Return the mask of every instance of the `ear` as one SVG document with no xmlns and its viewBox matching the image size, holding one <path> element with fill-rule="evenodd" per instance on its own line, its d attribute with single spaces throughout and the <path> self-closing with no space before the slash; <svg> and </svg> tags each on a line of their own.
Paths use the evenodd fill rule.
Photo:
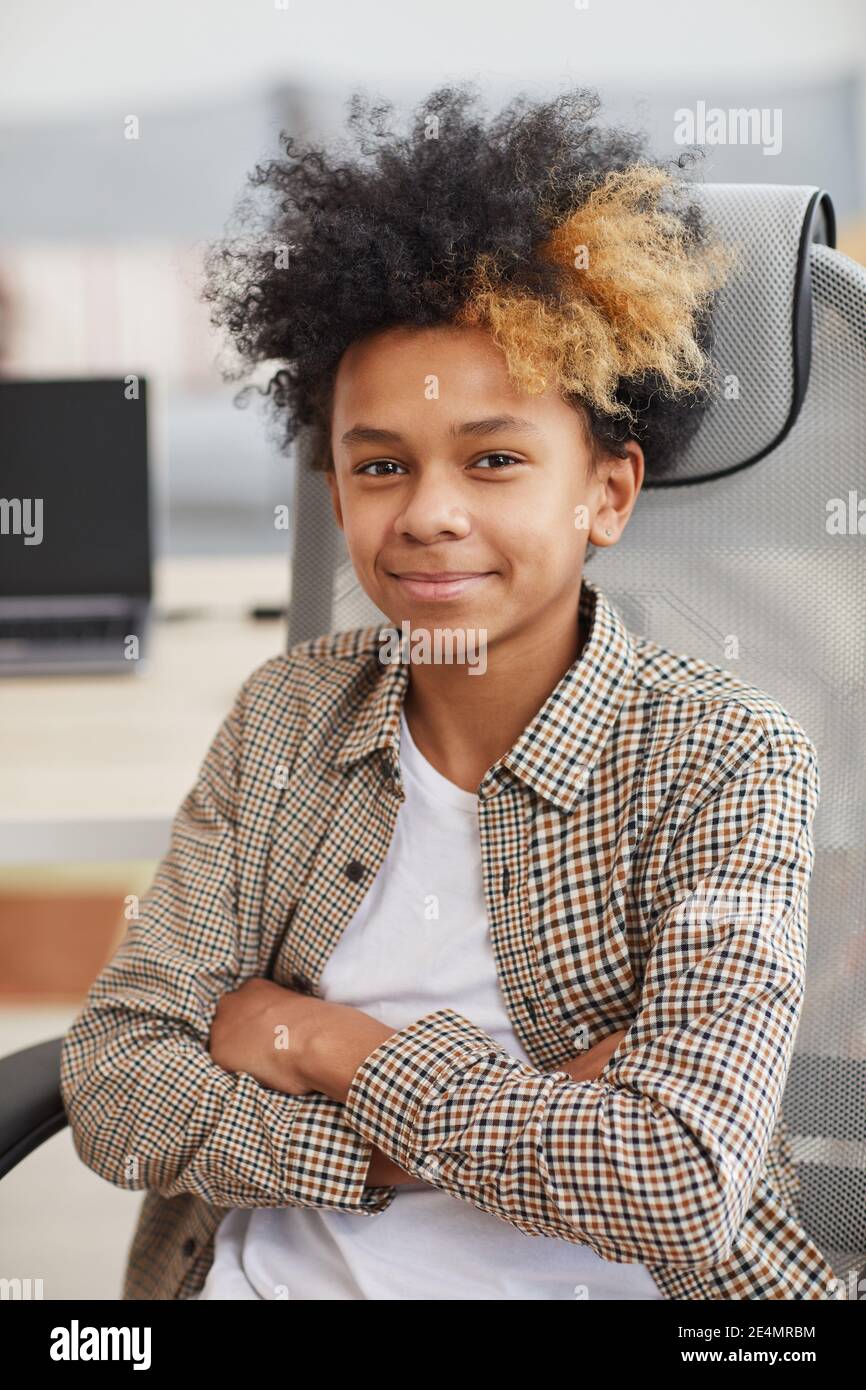
<svg viewBox="0 0 866 1390">
<path fill-rule="evenodd" d="M 344 530 L 341 504 L 335 474 L 330 470 L 325 473 L 325 478 L 331 494 L 332 503 L 337 524 L 341 530 Z"/>
</svg>

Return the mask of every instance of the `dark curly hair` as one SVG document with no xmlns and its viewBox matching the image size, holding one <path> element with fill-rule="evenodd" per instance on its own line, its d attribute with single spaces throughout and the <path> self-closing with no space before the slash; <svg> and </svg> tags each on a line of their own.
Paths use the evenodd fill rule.
<svg viewBox="0 0 866 1390">
<path fill-rule="evenodd" d="M 715 243 L 681 172 L 699 151 L 662 164 L 647 159 L 643 133 L 596 124 L 599 95 L 582 87 L 533 103 L 522 93 L 485 122 L 477 113 L 478 91 L 473 82 L 438 87 L 416 107 L 405 134 L 392 130 L 393 103 L 354 93 L 348 100 L 347 139 L 325 147 L 280 132 L 286 155 L 255 167 L 247 182 L 267 195 L 263 209 L 246 190 L 233 213 L 243 230 L 207 248 L 202 299 L 211 305 L 211 322 L 231 337 L 241 366 L 223 368 L 224 379 L 236 380 L 262 361 L 276 368 L 265 390 L 280 430 L 279 447 L 286 452 L 301 426 L 311 426 L 310 466 L 329 470 L 332 391 L 339 361 L 349 344 L 387 327 L 471 323 L 484 325 L 503 349 L 513 379 L 532 392 L 554 382 L 582 415 L 594 467 L 603 455 L 624 457 L 623 442 L 634 437 L 644 449 L 647 482 L 665 475 L 697 427 L 712 391 L 712 305 L 730 263 L 728 250 Z"/>
</svg>

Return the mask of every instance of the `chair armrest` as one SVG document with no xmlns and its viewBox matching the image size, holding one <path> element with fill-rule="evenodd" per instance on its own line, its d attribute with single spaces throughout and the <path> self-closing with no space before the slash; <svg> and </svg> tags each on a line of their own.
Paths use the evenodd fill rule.
<svg viewBox="0 0 866 1390">
<path fill-rule="evenodd" d="M 58 1037 L 0 1058 L 0 1179 L 33 1150 L 68 1124 L 60 1090 L 60 1060 L 63 1037 Z"/>
</svg>

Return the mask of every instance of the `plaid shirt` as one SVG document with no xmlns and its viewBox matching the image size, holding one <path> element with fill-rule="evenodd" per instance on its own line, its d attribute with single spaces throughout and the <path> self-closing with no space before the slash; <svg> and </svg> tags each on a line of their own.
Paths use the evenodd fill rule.
<svg viewBox="0 0 866 1390">
<path fill-rule="evenodd" d="M 231 1208 L 307 1206 L 381 1219 L 398 1189 L 364 1185 L 372 1144 L 440 1189 L 533 1235 L 586 1244 L 604 1260 L 645 1264 L 666 1298 L 678 1299 L 825 1299 L 845 1297 L 828 1263 L 798 1222 L 798 1182 L 780 1106 L 805 990 L 808 886 L 819 778 L 814 745 L 778 703 L 729 672 L 631 634 L 599 587 L 583 579 L 580 602 L 588 638 L 581 654 L 510 749 L 485 774 L 478 789 L 484 889 L 498 978 L 509 1017 L 531 1063 L 519 1060 L 447 1003 L 388 1037 L 357 1069 L 344 1105 L 317 1092 L 288 1096 L 216 1065 L 206 1047 L 218 998 L 254 975 L 318 995 L 323 968 L 386 858 L 403 794 L 399 761 L 399 717 L 410 668 L 381 660 L 379 626 L 317 637 L 261 664 L 243 684 L 173 822 L 171 844 L 115 956 L 101 972 L 64 1041 L 60 1084 L 78 1155 L 88 1167 L 120 1188 L 147 1189 L 128 1260 L 123 1299 L 180 1299 L 200 1290 L 212 1261 L 215 1227 Z M 576 1082 L 556 1067 L 623 1027 L 628 1030 L 597 1080 Z"/>
</svg>

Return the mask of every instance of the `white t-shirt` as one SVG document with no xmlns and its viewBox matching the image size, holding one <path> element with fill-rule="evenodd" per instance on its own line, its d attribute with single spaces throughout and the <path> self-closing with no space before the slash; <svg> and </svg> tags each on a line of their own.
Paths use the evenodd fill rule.
<svg viewBox="0 0 866 1390">
<path fill-rule="evenodd" d="M 554 1238 L 527 1235 L 504 1220 L 436 1188 L 398 1185 L 389 1209 L 370 1215 L 301 1207 L 237 1209 L 227 1214 L 216 1232 L 214 1260 L 198 1299 L 395 1300 L 568 1300 L 587 1295 L 591 1299 L 659 1299 L 663 1296 L 645 1266 L 604 1261 L 586 1246 Z M 529 1062 L 506 1013 L 493 955 L 483 891 L 477 796 L 451 783 L 420 754 L 401 715 L 401 766 L 406 793 L 384 865 L 325 966 L 321 982 L 323 998 L 356 1006 L 394 1029 L 447 1005 L 486 1031 L 514 1056 Z"/>
</svg>

